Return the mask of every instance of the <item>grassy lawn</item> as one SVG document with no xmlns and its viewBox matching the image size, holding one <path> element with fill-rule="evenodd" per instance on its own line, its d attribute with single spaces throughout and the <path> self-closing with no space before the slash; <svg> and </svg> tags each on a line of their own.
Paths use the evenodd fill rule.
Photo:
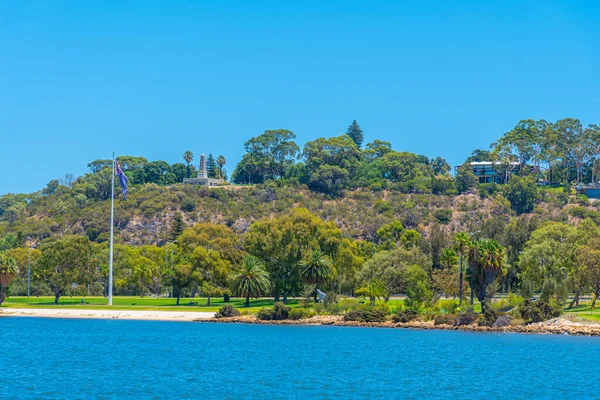
<svg viewBox="0 0 600 400">
<path fill-rule="evenodd" d="M 598 306 L 593 310 L 591 310 L 590 303 L 580 303 L 580 305 L 572 308 L 571 310 L 567 310 L 566 314 L 570 314 L 578 316 L 578 317 L 594 321 L 600 321 L 600 310 Z"/>
<path fill-rule="evenodd" d="M 229 302 L 225 303 L 222 298 L 211 298 L 211 306 L 206 306 L 206 298 L 180 298 L 180 306 L 176 306 L 176 298 L 143 298 L 131 296 L 113 296 L 113 306 L 108 306 L 106 297 L 83 297 L 85 304 L 81 304 L 82 297 L 60 297 L 58 306 L 53 304 L 54 298 L 49 296 L 47 297 L 11 297 L 6 299 L 1 307 L 14 308 L 62 308 L 74 309 L 139 310 L 216 312 L 224 305 L 230 305 L 239 310 L 254 313 L 265 307 L 272 307 L 274 303 L 272 298 L 251 299 L 249 308 L 244 307 L 245 300 L 240 298 L 231 298 Z M 288 299 L 288 307 L 299 307 L 299 299 Z M 198 306 L 189 306 L 189 302 L 197 302 Z"/>
</svg>

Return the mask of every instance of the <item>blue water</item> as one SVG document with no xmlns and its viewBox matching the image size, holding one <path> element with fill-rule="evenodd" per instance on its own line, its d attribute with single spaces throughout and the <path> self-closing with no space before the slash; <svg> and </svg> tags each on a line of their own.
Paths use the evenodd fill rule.
<svg viewBox="0 0 600 400">
<path fill-rule="evenodd" d="M 0 318 L 0 399 L 55 398 L 84 399 L 157 399 L 174 398 L 219 399 L 307 399 L 333 398 L 354 399 L 438 398 L 505 399 L 585 399 L 600 398 L 600 338 L 388 329 L 337 327 L 247 325 L 138 321 L 38 319 L 33 318 Z"/>
</svg>

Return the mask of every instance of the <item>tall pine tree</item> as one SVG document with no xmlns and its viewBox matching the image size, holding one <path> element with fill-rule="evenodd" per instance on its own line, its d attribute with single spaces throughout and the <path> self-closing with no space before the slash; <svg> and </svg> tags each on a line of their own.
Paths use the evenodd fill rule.
<svg viewBox="0 0 600 400">
<path fill-rule="evenodd" d="M 182 233 L 185 228 L 185 224 L 183 220 L 183 217 L 181 213 L 177 212 L 178 213 L 175 213 L 173 222 L 170 233 L 170 237 L 169 238 L 171 242 L 176 242 L 176 241 L 178 237 Z"/>
<path fill-rule="evenodd" d="M 355 119 L 352 124 L 348 127 L 347 134 L 356 144 L 359 149 L 360 149 L 364 140 L 364 137 L 363 132 L 359 125 L 357 123 Z"/>
<path fill-rule="evenodd" d="M 207 174 L 209 178 L 218 178 L 219 173 L 217 164 L 216 163 L 215 159 L 212 154 L 213 153 L 209 153 L 206 163 L 207 167 Z"/>
</svg>

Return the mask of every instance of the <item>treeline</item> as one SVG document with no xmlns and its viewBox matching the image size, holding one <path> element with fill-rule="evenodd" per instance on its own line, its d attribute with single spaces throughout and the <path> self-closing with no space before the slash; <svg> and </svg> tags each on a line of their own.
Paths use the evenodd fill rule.
<svg viewBox="0 0 600 400">
<path fill-rule="evenodd" d="M 204 296 L 210 305 L 211 297 L 239 296 L 247 298 L 270 295 L 286 303 L 288 296 L 316 297 L 317 289 L 331 293 L 366 297 L 372 305 L 378 298 L 386 301 L 395 293 L 406 293 L 405 307 L 419 314 L 435 308 L 440 298 L 461 299 L 467 304 L 476 300 L 481 304 L 482 312 L 497 316 L 490 301 L 497 292 L 510 290 L 519 293 L 526 299 L 537 293 L 540 304 L 546 304 L 553 313 L 565 303 L 568 295 L 574 295 L 570 307 L 578 303 L 583 294 L 590 292 L 600 297 L 600 229 L 588 218 L 576 226 L 558 222 L 548 222 L 540 226 L 520 245 L 514 236 L 512 245 L 504 246 L 494 239 L 474 238 L 473 233 L 464 232 L 448 235 L 439 230 L 426 237 L 414 230 L 407 229 L 398 221 L 381 226 L 372 241 L 349 239 L 334 223 L 324 221 L 305 209 L 294 209 L 287 215 L 262 219 L 254 223 L 241 236 L 225 225 L 204 223 L 186 229 L 180 223 L 173 228 L 172 241 L 161 247 L 153 245 L 137 246 L 117 245 L 115 251 L 115 295 L 162 296 L 168 294 L 174 298 Z M 2 300 L 7 293 L 23 295 L 27 293 L 27 282 L 30 275 L 32 296 L 54 294 L 56 302 L 64 295 L 106 295 L 108 271 L 108 250 L 106 244 L 97 244 L 82 236 L 68 235 L 44 240 L 35 248 L 18 247 L 0 253 L 0 279 Z"/>
<path fill-rule="evenodd" d="M 394 151 L 390 142 L 375 140 L 362 147 L 363 132 L 355 120 L 344 135 L 330 138 L 320 138 L 306 143 L 302 151 L 295 141 L 295 134 L 288 130 L 269 130 L 245 143 L 246 152 L 232 174 L 232 182 L 250 184 L 263 183 L 270 179 L 305 184 L 311 189 L 335 197 L 342 196 L 345 190 L 364 188 L 375 190 L 389 189 L 407 193 L 456 194 L 457 190 L 450 174 L 450 165 L 441 157 L 430 159 L 423 155 Z"/>
</svg>

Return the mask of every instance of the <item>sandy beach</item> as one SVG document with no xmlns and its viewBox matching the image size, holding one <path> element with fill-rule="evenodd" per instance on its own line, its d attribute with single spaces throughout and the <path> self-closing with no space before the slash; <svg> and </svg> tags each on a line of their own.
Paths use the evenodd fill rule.
<svg viewBox="0 0 600 400">
<path fill-rule="evenodd" d="M 86 319 L 111 319 L 134 320 L 180 321 L 190 322 L 192 321 L 209 319 L 214 317 L 215 312 L 190 312 L 168 311 L 134 310 L 97 310 L 61 309 L 50 308 L 46 309 L 24 308 L 4 308 L 0 310 L 0 316 L 27 317 L 69 318 Z"/>
</svg>

